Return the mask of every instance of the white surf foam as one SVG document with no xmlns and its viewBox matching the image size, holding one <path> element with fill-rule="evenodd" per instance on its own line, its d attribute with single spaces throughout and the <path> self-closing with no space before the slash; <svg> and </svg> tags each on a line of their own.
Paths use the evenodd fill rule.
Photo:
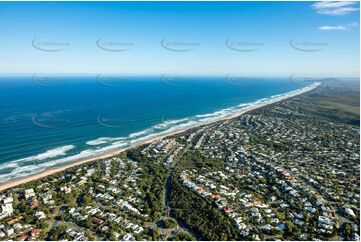
<svg viewBox="0 0 361 242">
<path fill-rule="evenodd" d="M 93 157 L 111 150 L 127 146 L 127 142 L 118 141 L 109 146 L 103 147 L 99 149 L 90 149 L 84 150 L 79 153 L 78 154 L 59 159 L 52 160 L 39 164 L 34 164 L 22 166 L 17 165 L 13 170 L 6 174 L 0 174 L 0 183 L 8 180 L 37 173 L 56 166 L 68 163 L 75 161 Z M 6 167 L 1 167 L 4 168 Z"/>
<path fill-rule="evenodd" d="M 109 137 L 101 137 L 99 138 L 94 140 L 88 141 L 86 143 L 87 145 L 92 146 L 97 146 L 97 145 L 109 143 L 115 141 L 122 140 L 125 138 L 123 137 L 119 137 L 115 138 Z"/>
<path fill-rule="evenodd" d="M 182 119 L 168 120 L 164 121 L 161 123 L 154 126 L 152 127 L 155 129 L 163 129 L 168 128 L 168 127 L 173 125 L 176 124 L 184 122 L 189 121 L 189 118 L 184 118 Z"/>
<path fill-rule="evenodd" d="M 144 130 L 130 134 L 129 137 L 129 138 L 133 138 L 141 136 L 146 134 L 151 131 L 149 130 L 151 129 L 146 129 Z"/>
<path fill-rule="evenodd" d="M 60 147 L 52 149 L 51 149 L 43 153 L 36 155 L 20 159 L 9 162 L 14 164 L 17 164 L 16 163 L 32 161 L 38 161 L 47 159 L 54 158 L 58 156 L 62 156 L 66 155 L 66 152 L 75 148 L 75 146 L 73 145 L 68 145 Z"/>
</svg>

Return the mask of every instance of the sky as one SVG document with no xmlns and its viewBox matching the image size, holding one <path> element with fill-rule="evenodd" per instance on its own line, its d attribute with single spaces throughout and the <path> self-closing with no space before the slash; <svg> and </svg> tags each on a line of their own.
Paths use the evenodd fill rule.
<svg viewBox="0 0 361 242">
<path fill-rule="evenodd" d="M 359 2 L 0 2 L 0 74 L 47 73 L 87 74 L 109 73 L 147 75 L 164 73 L 198 75 L 222 75 L 230 73 L 252 76 L 288 76 L 292 74 L 300 75 L 330 77 L 359 77 L 360 49 Z"/>
</svg>

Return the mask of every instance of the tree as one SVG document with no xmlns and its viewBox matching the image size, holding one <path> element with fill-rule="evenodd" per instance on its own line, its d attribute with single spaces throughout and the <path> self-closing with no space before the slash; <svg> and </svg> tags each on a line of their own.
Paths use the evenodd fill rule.
<svg viewBox="0 0 361 242">
<path fill-rule="evenodd" d="M 290 221 L 286 221 L 285 224 L 285 229 L 286 235 L 293 235 L 293 233 L 295 229 L 295 225 Z"/>
<path fill-rule="evenodd" d="M 183 241 L 194 241 L 195 239 L 194 240 L 193 236 L 188 233 L 181 231 L 177 231 L 175 235 L 174 240 Z"/>
<path fill-rule="evenodd" d="M 351 227 L 349 223 L 346 223 L 344 227 L 345 235 L 346 239 L 349 240 L 351 235 Z"/>
<path fill-rule="evenodd" d="M 170 229 L 177 227 L 178 224 L 177 223 L 174 219 L 170 218 L 166 218 L 164 221 L 164 224 L 165 228 L 172 228 Z"/>
</svg>

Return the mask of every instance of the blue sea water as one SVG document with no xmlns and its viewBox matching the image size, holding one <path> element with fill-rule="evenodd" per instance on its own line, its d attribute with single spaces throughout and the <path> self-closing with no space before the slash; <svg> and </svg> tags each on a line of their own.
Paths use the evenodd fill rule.
<svg viewBox="0 0 361 242">
<path fill-rule="evenodd" d="M 128 146 L 136 141 L 159 132 L 209 120 L 223 115 L 231 110 L 236 110 L 258 100 L 289 92 L 300 88 L 304 83 L 295 84 L 286 78 L 245 78 L 233 76 L 219 77 L 164 76 L 111 76 L 107 75 L 89 76 L 55 76 L 34 75 L 18 77 L 0 76 L 0 182 L 34 173 L 116 148 Z"/>
</svg>

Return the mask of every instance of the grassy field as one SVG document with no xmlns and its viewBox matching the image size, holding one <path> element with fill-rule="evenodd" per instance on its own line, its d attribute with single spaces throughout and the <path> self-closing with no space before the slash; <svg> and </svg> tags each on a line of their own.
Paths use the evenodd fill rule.
<svg viewBox="0 0 361 242">
<path fill-rule="evenodd" d="M 360 108 L 359 106 L 355 106 L 338 102 L 329 100 L 329 101 L 324 100 L 320 100 L 318 104 L 322 107 L 328 109 L 342 110 L 348 112 L 350 112 L 356 114 L 360 114 Z"/>
<path fill-rule="evenodd" d="M 320 116 L 325 117 L 331 120 L 335 120 L 340 121 L 354 125 L 359 125 L 360 113 L 360 90 L 358 81 L 339 81 L 324 83 L 323 86 L 316 90 L 303 96 L 302 108 L 312 113 L 316 116 Z"/>
</svg>

